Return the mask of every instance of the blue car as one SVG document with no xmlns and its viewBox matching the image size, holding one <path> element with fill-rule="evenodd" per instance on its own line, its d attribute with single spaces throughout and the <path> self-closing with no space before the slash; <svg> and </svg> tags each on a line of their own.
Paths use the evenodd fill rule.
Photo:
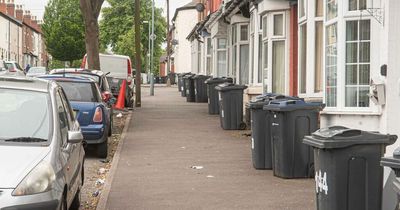
<svg viewBox="0 0 400 210">
<path fill-rule="evenodd" d="M 83 136 L 88 145 L 97 145 L 97 153 L 100 158 L 106 158 L 108 154 L 108 138 L 111 125 L 110 118 L 111 120 L 111 110 L 103 100 L 98 86 L 96 81 L 88 78 L 80 77 L 77 75 L 72 76 L 70 75 L 48 75 L 39 77 L 39 78 L 56 81 L 64 90 L 80 124 Z"/>
</svg>

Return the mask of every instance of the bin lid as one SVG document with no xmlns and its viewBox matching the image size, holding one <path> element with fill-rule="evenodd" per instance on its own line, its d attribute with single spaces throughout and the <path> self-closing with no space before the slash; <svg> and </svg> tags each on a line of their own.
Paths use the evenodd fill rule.
<svg viewBox="0 0 400 210">
<path fill-rule="evenodd" d="M 333 127 L 323 128 L 315 132 L 311 136 L 307 136 L 303 139 L 303 143 L 317 148 L 324 149 L 344 148 L 356 145 L 377 144 L 391 145 L 396 141 L 397 137 L 396 135 L 386 135 L 374 132 L 369 132 L 356 129 L 351 129 L 346 127 L 340 126 L 331 126 Z"/>
<path fill-rule="evenodd" d="M 202 79 L 206 80 L 206 79 L 210 78 L 210 76 L 204 75 L 196 75 L 192 78 L 197 79 Z"/>
<path fill-rule="evenodd" d="M 262 95 L 257 96 L 247 104 L 246 105 L 248 108 L 253 109 L 263 109 L 263 106 L 268 104 L 269 102 L 273 100 L 290 98 L 291 99 L 295 99 L 295 97 L 292 97 L 279 94 L 271 93 L 267 93 Z"/>
<path fill-rule="evenodd" d="M 207 84 L 218 84 L 228 82 L 228 83 L 232 83 L 233 81 L 233 79 L 231 78 L 221 77 L 218 77 L 214 78 L 210 78 L 204 82 Z"/>
<path fill-rule="evenodd" d="M 272 101 L 268 104 L 263 107 L 264 110 L 275 111 L 281 112 L 285 112 L 299 110 L 321 110 L 325 107 L 322 103 L 313 103 L 315 102 L 310 103 L 306 102 L 302 99 L 298 98 L 288 97 L 289 98 L 277 99 Z"/>
<path fill-rule="evenodd" d="M 397 177 L 399 177 L 400 175 L 400 147 L 399 147 L 393 152 L 393 156 L 391 157 L 383 157 L 381 160 L 381 164 L 382 166 L 386 166 L 392 168 L 395 172 Z"/>
<path fill-rule="evenodd" d="M 190 79 L 194 77 L 196 75 L 194 74 L 189 73 L 189 74 L 184 75 L 183 78 L 186 79 Z"/>
<path fill-rule="evenodd" d="M 231 83 L 229 83 L 225 82 L 225 83 L 219 85 L 215 87 L 216 90 L 221 91 L 225 91 L 238 90 L 242 90 L 247 89 L 247 86 L 243 85 L 239 85 Z"/>
</svg>

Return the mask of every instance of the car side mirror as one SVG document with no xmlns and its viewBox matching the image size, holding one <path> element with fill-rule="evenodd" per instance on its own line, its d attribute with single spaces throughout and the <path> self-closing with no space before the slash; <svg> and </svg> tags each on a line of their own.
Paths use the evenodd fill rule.
<svg viewBox="0 0 400 210">
<path fill-rule="evenodd" d="M 68 143 L 74 144 L 78 144 L 83 142 L 83 136 L 81 132 L 82 131 L 69 131 L 68 134 Z"/>
<path fill-rule="evenodd" d="M 117 101 L 116 98 L 112 97 L 108 102 L 110 105 L 114 105 L 116 102 Z"/>
</svg>

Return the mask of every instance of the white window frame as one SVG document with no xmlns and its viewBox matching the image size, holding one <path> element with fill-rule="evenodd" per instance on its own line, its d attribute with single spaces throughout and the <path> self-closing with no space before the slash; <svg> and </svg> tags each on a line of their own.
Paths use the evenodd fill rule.
<svg viewBox="0 0 400 210">
<path fill-rule="evenodd" d="M 324 86 L 325 68 L 325 32 L 324 15 L 320 17 L 316 16 L 317 8 L 317 2 L 314 0 L 312 1 L 307 1 L 307 13 L 306 17 L 299 19 L 298 28 L 298 44 L 299 48 L 298 59 L 298 75 L 297 79 L 298 83 L 298 96 L 306 98 L 318 98 L 323 99 L 325 90 L 324 92 L 325 84 Z M 322 22 L 323 32 L 322 39 L 323 37 L 322 50 L 322 70 L 321 75 L 322 91 L 316 92 L 315 86 L 316 78 L 316 73 L 315 75 L 316 68 L 315 64 L 316 60 L 316 28 L 317 22 Z M 304 93 L 301 92 L 301 62 L 301 54 L 300 50 L 301 44 L 301 32 L 299 27 L 306 23 L 306 44 L 307 54 L 305 67 L 306 69 L 306 89 Z M 323 0 L 323 14 L 325 14 L 325 4 L 326 0 Z"/>
<path fill-rule="evenodd" d="M 351 16 L 358 15 L 359 17 L 360 13 L 366 14 L 364 15 L 369 15 L 369 13 L 367 11 L 363 10 L 354 10 L 350 11 L 349 6 L 349 0 L 346 0 L 346 1 L 343 6 L 344 7 L 345 15 L 346 16 Z M 366 0 L 366 8 L 370 8 L 372 4 L 372 1 L 374 0 Z M 357 0 L 357 8 L 359 8 L 359 1 L 361 0 Z"/>
<path fill-rule="evenodd" d="M 284 70 L 285 78 L 284 90 L 285 94 L 288 94 L 289 88 L 289 82 L 288 78 L 289 73 L 288 64 L 288 45 L 287 34 L 286 36 L 288 26 L 286 16 L 288 11 L 273 11 L 275 12 L 270 12 L 262 14 L 260 18 L 264 20 L 262 21 L 263 27 L 261 32 L 262 34 L 262 43 L 263 41 L 262 48 L 262 58 L 263 80 L 263 86 L 264 92 L 268 93 L 272 92 L 273 84 L 272 78 L 273 74 L 272 68 L 273 62 L 273 43 L 279 41 L 285 41 L 285 66 Z M 274 16 L 283 14 L 283 36 L 278 36 L 274 35 Z M 265 58 L 264 51 L 264 46 L 266 42 L 268 44 L 267 48 L 268 56 L 269 57 Z M 267 23 L 267 30 L 265 35 L 264 33 L 264 23 L 266 17 Z M 264 65 L 266 58 L 267 60 L 267 69 Z M 265 75 L 265 71 L 267 71 L 267 75 Z"/>
<path fill-rule="evenodd" d="M 211 37 L 207 37 L 205 38 L 204 47 L 204 59 L 205 57 L 204 65 L 204 69 L 205 69 L 204 73 L 207 75 L 211 75 L 213 71 L 213 61 L 212 57 L 213 53 L 213 44 L 212 39 Z M 208 65 L 208 60 L 210 60 L 210 69 L 207 69 Z M 208 43 L 209 44 L 211 44 L 211 49 L 209 49 Z M 209 51 L 210 50 L 210 53 L 208 53 Z"/>
<path fill-rule="evenodd" d="M 233 66 L 234 64 L 236 68 L 235 71 L 234 79 L 237 84 L 239 84 L 241 79 L 240 74 L 240 60 L 241 56 L 240 51 L 240 47 L 243 45 L 248 45 L 249 47 L 249 77 L 245 84 L 243 85 L 247 85 L 251 83 L 250 78 L 250 71 L 251 73 L 250 66 L 250 61 L 251 63 L 250 56 L 250 27 L 249 23 L 238 23 L 232 25 L 231 29 L 236 31 L 236 42 L 232 42 L 231 55 L 233 59 L 233 53 L 235 46 L 236 48 L 236 56 L 235 63 L 232 62 L 232 68 L 230 68 L 230 74 L 233 74 Z M 248 31 L 247 40 L 241 40 L 241 31 L 240 31 L 242 26 L 246 26 L 248 27 Z M 233 33 L 231 33 L 232 35 L 231 39 L 232 37 L 233 39 Z"/>
<path fill-rule="evenodd" d="M 359 13 L 355 16 L 349 16 L 347 11 L 343 8 L 348 6 L 342 2 L 338 2 L 338 13 L 337 17 L 329 21 L 325 19 L 324 24 L 324 64 L 323 93 L 324 91 L 323 100 L 326 104 L 326 37 L 326 27 L 336 22 L 337 24 L 338 37 L 337 38 L 337 49 L 338 53 L 337 62 L 337 102 L 336 107 L 326 107 L 323 112 L 327 114 L 363 114 L 367 113 L 373 115 L 379 115 L 383 112 L 381 106 L 377 106 L 371 100 L 368 107 L 345 107 L 345 100 L 346 94 L 345 90 L 346 68 L 346 22 L 353 20 L 361 20 L 370 19 L 371 23 L 370 28 L 371 33 L 370 42 L 370 57 L 372 58 L 380 55 L 376 49 L 376 45 L 374 45 L 374 40 L 376 40 L 375 31 L 379 32 L 380 28 L 380 24 L 375 21 L 370 15 L 360 17 Z M 373 60 L 375 59 L 370 59 L 370 79 L 379 76 L 379 72 L 376 70 L 380 63 Z M 324 2 L 324 14 L 326 14 L 326 2 Z"/>
<path fill-rule="evenodd" d="M 224 76 L 229 76 L 228 68 L 229 64 L 228 53 L 227 55 L 228 49 L 228 45 L 229 41 L 228 38 L 224 37 L 216 37 L 212 39 L 213 45 L 213 53 L 214 55 L 212 59 L 213 69 L 213 76 L 217 77 Z M 226 56 L 226 60 L 225 69 L 226 75 L 221 75 L 219 74 L 220 69 L 218 67 L 218 53 L 221 52 L 225 52 Z M 224 39 L 226 40 L 226 44 L 225 48 L 219 48 L 218 44 L 218 40 L 220 39 Z"/>
</svg>

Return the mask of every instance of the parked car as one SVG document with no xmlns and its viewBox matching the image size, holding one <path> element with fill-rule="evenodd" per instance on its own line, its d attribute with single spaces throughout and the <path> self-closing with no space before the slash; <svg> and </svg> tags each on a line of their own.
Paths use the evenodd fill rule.
<svg viewBox="0 0 400 210">
<path fill-rule="evenodd" d="M 1 167 L 0 174 L 0 209 L 44 209 L 48 210 L 71 209 L 79 209 L 80 203 L 80 194 L 84 179 L 84 160 L 85 152 L 83 148 L 83 138 L 79 124 L 74 118 L 73 112 L 61 87 L 54 82 L 24 77 L 10 77 L 0 76 L 0 163 Z"/>
<path fill-rule="evenodd" d="M 119 55 L 110 55 L 100 54 L 100 66 L 102 71 L 111 73 L 107 76 L 113 95 L 117 98 L 119 94 L 120 88 L 122 84 L 123 80 L 126 80 L 127 84 L 125 92 L 125 107 L 132 107 L 134 102 L 133 98 L 134 92 L 134 83 L 133 81 L 134 77 L 131 60 L 129 56 Z M 85 55 L 82 62 L 81 68 L 88 68 L 87 60 L 87 56 Z"/>
<path fill-rule="evenodd" d="M 25 74 L 24 70 L 20 67 L 18 63 L 14 61 L 5 61 L 4 63 L 7 70 L 6 74 L 12 76 L 24 76 Z"/>
<path fill-rule="evenodd" d="M 78 75 L 46 75 L 39 78 L 54 80 L 63 88 L 80 124 L 84 139 L 90 145 L 97 145 L 97 153 L 100 158 L 106 158 L 108 154 L 108 138 L 112 128 L 111 121 L 111 113 L 106 103 L 102 100 L 100 91 L 98 85 L 93 79 L 82 77 Z"/>
<path fill-rule="evenodd" d="M 5 63 L 3 60 L 0 60 L 0 72 L 3 72 L 7 70 Z"/>
<path fill-rule="evenodd" d="M 111 106 L 114 102 L 115 104 L 115 99 L 112 94 L 110 88 L 109 83 L 106 77 L 108 74 L 101 71 L 96 70 L 80 69 L 68 68 L 70 69 L 55 69 L 51 71 L 50 70 L 50 74 L 55 75 L 73 75 L 71 76 L 77 75 L 81 77 L 84 77 L 92 79 L 97 82 L 98 85 L 100 89 L 102 97 L 103 100 Z"/>
<path fill-rule="evenodd" d="M 26 76 L 33 77 L 35 77 L 47 74 L 48 72 L 47 68 L 45 67 L 31 67 L 27 73 L 26 72 Z"/>
</svg>

